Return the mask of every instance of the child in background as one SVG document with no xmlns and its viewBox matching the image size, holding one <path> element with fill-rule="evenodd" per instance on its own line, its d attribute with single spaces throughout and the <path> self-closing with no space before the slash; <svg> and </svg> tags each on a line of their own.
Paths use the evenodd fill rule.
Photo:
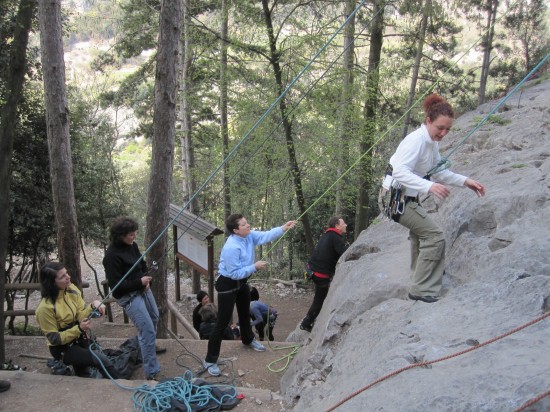
<svg viewBox="0 0 550 412">
<path fill-rule="evenodd" d="M 255 287 L 251 287 L 250 296 L 251 294 L 250 311 L 252 320 L 251 325 L 255 327 L 260 341 L 264 341 L 265 331 L 265 327 L 268 326 L 267 334 L 269 341 L 274 341 L 273 330 L 278 314 L 276 309 L 259 300 L 259 292 Z"/>
</svg>

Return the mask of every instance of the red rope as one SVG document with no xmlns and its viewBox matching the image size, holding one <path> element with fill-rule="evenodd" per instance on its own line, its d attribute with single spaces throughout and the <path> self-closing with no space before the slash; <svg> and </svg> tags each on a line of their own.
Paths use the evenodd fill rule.
<svg viewBox="0 0 550 412">
<path fill-rule="evenodd" d="M 549 390 L 530 400 L 523 405 L 519 408 L 514 411 L 515 412 L 520 412 L 531 406 L 535 404 L 545 397 L 548 396 L 550 396 L 550 390 Z"/>
<path fill-rule="evenodd" d="M 326 411 L 331 412 L 351 399 L 361 393 L 369 389 L 375 385 L 381 382 L 399 374 L 407 370 L 417 367 L 422 367 L 436 363 L 453 358 L 480 348 L 489 345 L 489 344 L 504 338 L 543 320 L 550 316 L 550 312 L 545 314 L 525 324 L 496 337 L 475 346 L 453 354 L 433 360 L 415 363 L 397 370 L 378 379 L 348 396 Z M 530 402 L 536 403 L 541 399 L 550 394 L 547 392 L 541 395 Z M 524 409 L 518 409 L 519 412 Z M 524 407 L 532 405 L 530 404 Z"/>
</svg>

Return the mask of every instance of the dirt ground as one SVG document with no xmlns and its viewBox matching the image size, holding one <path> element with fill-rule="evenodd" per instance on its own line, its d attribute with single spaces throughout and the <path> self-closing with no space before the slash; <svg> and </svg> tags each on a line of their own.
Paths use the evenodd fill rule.
<svg viewBox="0 0 550 412">
<path fill-rule="evenodd" d="M 191 339 L 190 334 L 178 324 L 178 338 L 158 340 L 158 346 L 165 347 L 167 352 L 159 356 L 162 374 L 167 378 L 182 376 L 188 369 L 195 376 L 213 383 L 234 385 L 245 397 L 235 410 L 248 411 L 285 411 L 278 394 L 280 379 L 288 362 L 292 359 L 292 353 L 297 345 L 285 342 L 286 338 L 296 327 L 305 314 L 312 299 L 312 288 L 276 282 L 254 280 L 250 282 L 260 291 L 260 299 L 277 308 L 279 315 L 273 332 L 276 342 L 264 342 L 268 350 L 263 353 L 254 352 L 239 341 L 223 341 L 220 357 L 222 376 L 213 378 L 202 370 L 201 362 L 206 354 L 207 342 Z M 32 393 L 26 392 L 28 410 L 38 408 L 47 399 L 57 392 L 58 385 L 76 390 L 93 385 L 103 393 L 110 387 L 114 390 L 104 401 L 111 405 L 102 405 L 108 410 L 117 405 L 116 410 L 133 410 L 131 394 L 117 389 L 117 385 L 108 381 L 51 375 L 46 363 L 51 358 L 43 337 L 7 336 L 5 340 L 6 359 L 25 369 L 23 371 L 0 371 L 0 378 L 12 381 L 12 389 L 0 395 L 0 410 L 14 410 L 8 406 L 23 410 L 18 402 L 21 386 L 33 386 Z M 112 305 L 114 320 L 111 324 L 106 317 L 94 320 L 92 329 L 102 348 L 116 348 L 128 338 L 136 335 L 133 325 L 124 323 L 122 312 L 117 304 Z M 169 276 L 169 297 L 184 317 L 191 322 L 191 313 L 197 302 L 191 291 L 190 278 L 181 281 L 182 300 L 175 302 L 174 278 Z M 83 280 L 90 282 L 90 287 L 84 290 L 85 301 L 99 299 L 93 272 L 83 264 Z M 95 405 L 98 399 L 92 392 L 81 399 L 79 409 L 71 407 L 56 410 L 84 410 Z M 137 368 L 127 386 L 136 386 L 145 383 L 142 368 Z M 39 292 L 34 292 L 28 308 L 36 308 L 40 297 Z M 25 299 L 19 299 L 16 306 L 21 309 Z M 29 317 L 29 324 L 36 325 L 34 317 Z M 24 318 L 17 318 L 17 322 L 22 322 Z M 205 282 L 203 289 L 208 290 Z M 103 275 L 99 273 L 100 282 Z"/>
</svg>

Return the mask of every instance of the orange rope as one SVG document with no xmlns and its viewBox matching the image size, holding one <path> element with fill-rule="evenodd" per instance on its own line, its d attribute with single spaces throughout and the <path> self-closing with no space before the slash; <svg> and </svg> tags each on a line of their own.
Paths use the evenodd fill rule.
<svg viewBox="0 0 550 412">
<path fill-rule="evenodd" d="M 550 390 L 549 390 L 530 400 L 523 405 L 519 408 L 514 411 L 515 412 L 520 412 L 531 406 L 535 404 L 545 397 L 550 395 Z"/>
<path fill-rule="evenodd" d="M 473 347 L 464 350 L 450 355 L 433 360 L 415 363 L 402 368 L 395 371 L 380 378 L 366 386 L 358 390 L 345 398 L 338 403 L 326 411 L 331 412 L 354 397 L 381 382 L 399 374 L 407 370 L 417 367 L 422 367 L 446 360 L 453 358 L 472 351 L 504 338 L 543 320 L 550 316 L 550 312 L 545 314 L 525 324 L 505 333 Z M 540 396 L 540 399 L 535 398 L 534 403 L 546 396 L 548 396 L 548 392 Z"/>
</svg>

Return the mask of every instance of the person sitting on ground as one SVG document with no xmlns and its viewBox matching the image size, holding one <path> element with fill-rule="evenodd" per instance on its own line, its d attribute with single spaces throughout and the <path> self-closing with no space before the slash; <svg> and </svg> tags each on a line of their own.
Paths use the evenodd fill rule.
<svg viewBox="0 0 550 412">
<path fill-rule="evenodd" d="M 194 308 L 192 317 L 194 329 L 198 332 L 200 332 L 200 327 L 202 320 L 201 316 L 199 312 L 202 307 L 210 302 L 208 293 L 207 293 L 201 289 L 197 294 L 196 299 L 197 297 L 198 305 Z"/>
<path fill-rule="evenodd" d="M 79 289 L 71 283 L 71 279 L 64 265 L 59 262 L 47 262 L 40 271 L 41 294 L 42 298 L 36 310 L 36 318 L 40 328 L 47 339 L 47 343 L 50 353 L 55 359 L 73 367 L 76 375 L 82 377 L 96 377 L 88 367 L 96 367 L 104 377 L 108 377 L 100 363 L 99 358 L 112 378 L 119 379 L 119 374 L 107 357 L 99 352 L 92 353 L 89 348 L 92 321 L 89 316 L 95 311 L 104 316 L 105 306 L 95 299 L 90 305 L 86 304 Z"/>
<path fill-rule="evenodd" d="M 348 246 L 343 237 L 346 232 L 347 225 L 344 220 L 340 217 L 335 216 L 330 218 L 328 222 L 328 228 L 318 242 L 310 259 L 309 264 L 313 274 L 312 279 L 315 285 L 315 289 L 313 301 L 309 309 L 307 314 L 300 324 L 300 329 L 311 332 L 315 321 L 321 310 L 325 299 L 328 294 L 330 284 L 335 273 L 337 263 L 340 257 L 346 250 Z"/>
<path fill-rule="evenodd" d="M 205 340 L 209 339 L 216 326 L 217 320 L 217 310 L 214 304 L 208 303 L 200 307 L 199 314 L 202 320 L 200 324 L 199 334 L 200 338 Z M 223 334 L 223 340 L 233 340 L 234 336 L 231 328 L 228 325 Z"/>
<path fill-rule="evenodd" d="M 250 296 L 251 300 L 250 305 L 250 312 L 252 320 L 251 325 L 255 327 L 260 341 L 264 341 L 265 331 L 265 327 L 268 326 L 268 330 L 267 333 L 269 341 L 274 341 L 273 330 L 278 314 L 276 309 L 259 300 L 259 293 L 256 287 L 251 287 Z"/>
</svg>

